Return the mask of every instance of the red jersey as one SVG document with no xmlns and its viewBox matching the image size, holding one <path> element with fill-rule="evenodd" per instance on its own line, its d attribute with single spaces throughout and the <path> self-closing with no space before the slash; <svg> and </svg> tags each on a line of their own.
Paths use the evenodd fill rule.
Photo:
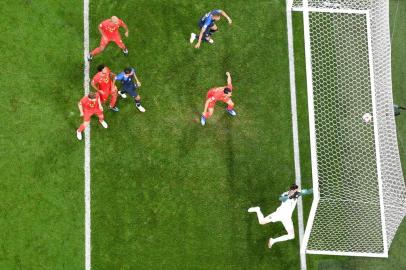
<svg viewBox="0 0 406 270">
<path fill-rule="evenodd" d="M 110 90 L 112 85 L 111 75 L 111 71 L 106 66 L 107 72 L 107 73 L 98 72 L 93 78 L 92 81 L 92 83 L 97 85 L 98 89 L 103 91 L 108 90 Z"/>
<path fill-rule="evenodd" d="M 110 18 L 100 23 L 99 27 L 106 36 L 110 37 L 119 34 L 119 30 L 118 32 L 120 26 L 124 27 L 126 26 L 124 22 L 120 19 L 118 19 L 118 24 L 113 23 Z"/>
<path fill-rule="evenodd" d="M 227 102 L 226 101 L 230 99 L 229 97 L 225 96 L 224 92 L 224 88 L 226 87 L 222 87 L 218 88 L 215 88 L 211 89 L 208 91 L 207 98 L 211 100 L 211 102 L 215 102 L 219 100 L 223 101 Z M 232 92 L 232 85 L 228 85 L 227 88 L 229 88 Z"/>
<path fill-rule="evenodd" d="M 99 110 L 99 102 L 100 98 L 99 94 L 96 94 L 96 99 L 94 100 L 89 99 L 88 96 L 83 97 L 80 101 L 81 105 L 82 103 L 83 110 L 84 112 L 95 111 Z"/>
</svg>

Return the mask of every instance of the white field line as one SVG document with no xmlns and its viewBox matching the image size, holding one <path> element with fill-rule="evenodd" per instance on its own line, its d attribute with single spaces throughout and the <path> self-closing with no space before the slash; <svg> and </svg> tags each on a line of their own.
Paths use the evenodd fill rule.
<svg viewBox="0 0 406 270">
<path fill-rule="evenodd" d="M 292 124 L 293 138 L 294 154 L 295 176 L 295 181 L 298 186 L 301 187 L 301 174 L 300 161 L 299 142 L 298 127 L 297 110 L 296 91 L 295 76 L 294 53 L 293 37 L 292 16 L 292 0 L 287 0 L 286 3 L 287 29 L 288 38 L 289 60 L 290 82 L 291 106 Z M 298 214 L 298 222 L 299 236 L 300 250 L 302 250 L 301 247 L 304 233 L 303 210 L 302 200 L 303 199 L 299 198 L 297 206 Z M 301 252 L 300 253 L 301 270 L 307 270 L 306 258 L 306 254 Z"/>
<path fill-rule="evenodd" d="M 90 180 L 90 124 L 85 131 L 85 154 L 84 165 L 85 187 L 84 193 L 85 199 L 85 270 L 91 270 L 91 203 Z M 83 5 L 83 12 L 84 34 L 84 93 L 86 96 L 89 92 L 89 71 L 90 67 L 89 63 L 86 58 L 88 54 L 89 50 L 89 0 L 84 0 Z"/>
</svg>

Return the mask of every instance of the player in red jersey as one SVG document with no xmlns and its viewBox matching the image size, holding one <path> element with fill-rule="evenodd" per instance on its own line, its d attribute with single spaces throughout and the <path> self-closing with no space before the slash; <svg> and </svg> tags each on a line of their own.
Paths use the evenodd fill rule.
<svg viewBox="0 0 406 270">
<path fill-rule="evenodd" d="M 82 133 L 89 124 L 90 122 L 91 116 L 95 114 L 99 117 L 99 121 L 104 128 L 108 128 L 108 124 L 104 121 L 103 108 L 101 102 L 100 97 L 98 93 L 91 92 L 86 96 L 82 98 L 78 104 L 79 112 L 80 110 L 80 114 L 81 118 L 83 115 L 83 122 L 77 130 L 76 132 L 78 140 L 82 140 Z"/>
<path fill-rule="evenodd" d="M 227 103 L 228 107 L 227 108 L 227 112 L 232 116 L 236 116 L 236 113 L 233 108 L 234 108 L 234 104 L 232 100 L 231 101 L 232 91 L 232 83 L 231 74 L 228 72 L 226 72 L 227 78 L 227 83 L 228 85 L 224 87 L 218 87 L 210 89 L 207 94 L 207 99 L 205 105 L 204 110 L 201 117 L 201 123 L 203 127 L 206 123 L 206 120 L 213 114 L 215 105 L 217 101 L 222 101 L 226 103 Z"/>
<path fill-rule="evenodd" d="M 105 103 L 110 95 L 111 97 L 109 108 L 115 112 L 117 112 L 120 110 L 115 106 L 117 99 L 117 89 L 114 83 L 115 74 L 111 72 L 109 68 L 102 64 L 97 67 L 98 72 L 93 78 L 91 82 L 92 87 L 96 90 L 96 92 L 100 94 L 101 103 Z"/>
<path fill-rule="evenodd" d="M 127 26 L 122 20 L 115 16 L 113 16 L 109 19 L 105 20 L 99 24 L 98 29 L 101 34 L 101 38 L 100 45 L 89 54 L 88 59 L 90 62 L 93 58 L 93 56 L 98 54 L 102 52 L 110 41 L 114 42 L 122 49 L 124 54 L 128 56 L 128 50 L 122 40 L 120 35 L 119 28 L 122 27 L 125 29 L 125 36 L 128 37 L 129 31 Z"/>
</svg>

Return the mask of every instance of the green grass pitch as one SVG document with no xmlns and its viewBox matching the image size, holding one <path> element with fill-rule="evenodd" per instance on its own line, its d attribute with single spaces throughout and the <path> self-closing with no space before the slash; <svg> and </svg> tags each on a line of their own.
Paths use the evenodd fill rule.
<svg viewBox="0 0 406 270">
<path fill-rule="evenodd" d="M 92 269 L 299 269 L 299 239 L 277 244 L 270 251 L 266 246 L 267 238 L 285 233 L 281 224 L 259 226 L 254 215 L 248 215 L 246 208 L 260 204 L 265 212 L 272 212 L 278 205 L 278 195 L 290 185 L 294 178 L 285 7 L 283 0 L 255 1 L 234 0 L 205 2 L 192 0 L 126 0 L 90 0 L 91 48 L 97 47 L 99 40 L 97 26 L 100 21 L 112 15 L 122 18 L 130 27 L 130 37 L 124 40 L 131 53 L 127 59 L 113 43 L 91 63 L 92 76 L 98 63 L 105 63 L 117 72 L 129 64 L 137 68 L 142 85 L 140 92 L 147 113 L 139 114 L 131 100 L 119 100 L 120 113 L 105 112 L 110 128 L 104 131 L 93 119 L 91 126 L 92 220 Z M 0 269 L 84 269 L 84 144 L 76 139 L 75 130 L 80 123 L 77 103 L 83 94 L 83 5 L 81 0 L 64 1 L 6 0 L 0 2 L 1 19 L 0 52 L 0 88 L 2 92 L 0 146 Z M 406 259 L 403 255 L 406 242 L 406 227 L 403 223 L 392 245 L 389 259 L 373 259 L 321 256 L 307 256 L 308 269 L 333 270 L 400 270 L 406 268 Z M 391 0 L 391 26 L 393 30 L 393 81 L 395 100 L 400 105 L 406 106 L 404 79 L 405 75 L 406 1 Z M 305 186 L 311 186 L 310 156 L 304 72 L 302 31 L 299 26 L 295 31 L 297 60 L 298 91 L 302 170 Z M 232 72 L 235 90 L 233 98 L 238 116 L 233 119 L 226 114 L 222 105 L 217 105 L 214 115 L 203 129 L 198 122 L 198 114 L 203 109 L 205 94 L 210 87 L 225 85 L 225 71 Z M 220 22 L 214 45 L 203 44 L 200 50 L 193 49 L 188 42 L 190 32 L 197 31 L 197 21 L 204 13 L 213 8 L 224 8 L 234 21 L 230 27 L 223 18 Z M 405 165 L 406 116 L 401 115 L 397 120 L 402 161 Z M 309 197 L 305 202 L 306 210 L 312 201 Z"/>
</svg>

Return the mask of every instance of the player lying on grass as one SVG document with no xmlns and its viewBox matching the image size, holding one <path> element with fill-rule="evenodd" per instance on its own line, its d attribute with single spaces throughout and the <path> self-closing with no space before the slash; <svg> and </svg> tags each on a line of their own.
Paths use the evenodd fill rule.
<svg viewBox="0 0 406 270">
<path fill-rule="evenodd" d="M 94 56 L 100 53 L 105 49 L 109 42 L 113 41 L 122 49 L 124 54 L 128 56 L 128 50 L 122 40 L 120 35 L 119 28 L 122 27 L 125 29 L 125 36 L 128 37 L 129 31 L 127 26 L 122 20 L 115 16 L 113 16 L 109 19 L 105 20 L 99 24 L 98 28 L 101 35 L 100 45 L 96 48 L 89 54 L 88 59 L 90 62 Z"/>
<path fill-rule="evenodd" d="M 206 120 L 210 117 L 211 117 L 214 111 L 214 108 L 217 101 L 221 101 L 225 102 L 228 106 L 226 110 L 232 116 L 236 116 L 236 113 L 233 108 L 234 108 L 234 104 L 232 100 L 231 101 L 232 92 L 233 86 L 232 88 L 232 83 L 231 74 L 228 72 L 226 72 L 227 78 L 227 86 L 222 87 L 218 87 L 210 89 L 207 94 L 207 101 L 206 99 L 204 110 L 201 117 L 201 124 L 203 127 L 206 123 Z"/>
<path fill-rule="evenodd" d="M 259 224 L 263 225 L 267 224 L 271 222 L 282 222 L 287 234 L 280 237 L 274 239 L 270 238 L 268 243 L 268 247 L 271 248 L 273 244 L 279 242 L 294 239 L 294 228 L 292 218 L 292 214 L 295 208 L 297 203 L 297 199 L 302 195 L 312 194 L 312 189 L 306 190 L 304 189 L 300 191 L 296 184 L 292 184 L 289 190 L 281 195 L 279 198 L 281 204 L 276 211 L 265 217 L 262 213 L 259 207 L 252 207 L 247 210 L 251 213 L 255 212 L 258 218 Z"/>
<path fill-rule="evenodd" d="M 221 10 L 213 10 L 201 18 L 199 22 L 199 26 L 200 32 L 198 38 L 197 45 L 196 43 L 195 48 L 199 48 L 201 44 L 202 40 L 204 40 L 210 43 L 210 44 L 214 43 L 214 41 L 211 37 L 218 29 L 217 24 L 216 26 L 215 22 L 220 20 L 223 15 L 228 21 L 230 25 L 232 22 L 231 18 L 223 11 Z M 195 33 L 192 33 L 190 39 L 190 43 L 193 43 L 197 36 Z"/>
<path fill-rule="evenodd" d="M 142 106 L 141 103 L 141 99 L 137 91 L 138 87 L 140 87 L 141 83 L 138 78 L 137 79 L 136 73 L 134 68 L 128 67 L 129 68 L 125 68 L 123 72 L 119 73 L 115 78 L 115 82 L 120 81 L 122 86 L 120 91 L 118 91 L 118 94 L 123 98 L 127 98 L 126 93 L 127 93 L 134 99 L 136 108 L 141 112 L 145 112 L 145 110 Z"/>
<path fill-rule="evenodd" d="M 120 110 L 115 106 L 117 99 L 117 91 L 116 87 L 114 83 L 115 74 L 111 72 L 109 68 L 102 64 L 97 67 L 98 72 L 93 78 L 91 82 L 92 87 L 96 90 L 96 92 L 100 94 L 100 98 L 103 105 L 111 95 L 111 97 L 109 108 L 116 113 Z"/>
<path fill-rule="evenodd" d="M 100 98 L 99 94 L 94 92 L 90 92 L 88 95 L 83 97 L 78 104 L 78 107 L 80 112 L 80 116 L 83 117 L 83 122 L 77 130 L 76 133 L 78 140 L 82 140 L 82 133 L 90 123 L 91 116 L 95 114 L 99 117 L 99 121 L 104 128 L 108 128 L 107 124 L 104 120 L 103 109 Z"/>
</svg>

